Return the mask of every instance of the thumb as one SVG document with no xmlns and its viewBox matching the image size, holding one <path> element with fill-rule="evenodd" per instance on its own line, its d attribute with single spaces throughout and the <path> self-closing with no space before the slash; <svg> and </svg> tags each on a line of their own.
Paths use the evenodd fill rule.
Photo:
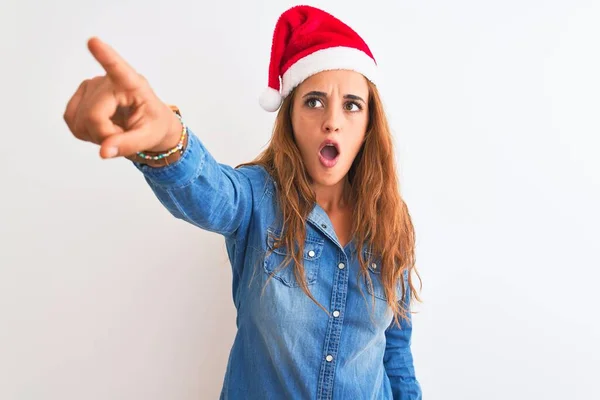
<svg viewBox="0 0 600 400">
<path fill-rule="evenodd" d="M 135 155 L 137 152 L 141 152 L 154 147 L 162 140 L 164 135 L 157 135 L 156 132 L 167 132 L 168 126 L 162 127 L 155 124 L 144 124 L 140 126 L 119 134 L 115 134 L 108 137 L 102 142 L 100 149 L 100 156 L 103 158 L 111 158 L 119 156 L 128 157 Z"/>
</svg>

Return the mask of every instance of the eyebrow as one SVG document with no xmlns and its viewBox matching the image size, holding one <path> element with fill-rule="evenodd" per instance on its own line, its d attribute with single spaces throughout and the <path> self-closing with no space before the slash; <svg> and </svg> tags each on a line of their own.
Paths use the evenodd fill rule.
<svg viewBox="0 0 600 400">
<path fill-rule="evenodd" d="M 328 97 L 327 96 L 326 92 L 315 91 L 311 91 L 304 95 L 303 98 L 310 96 Z M 359 96 L 351 94 L 347 94 L 343 96 L 345 97 L 343 98 L 347 99 L 360 101 L 366 104 L 366 102 Z"/>
</svg>

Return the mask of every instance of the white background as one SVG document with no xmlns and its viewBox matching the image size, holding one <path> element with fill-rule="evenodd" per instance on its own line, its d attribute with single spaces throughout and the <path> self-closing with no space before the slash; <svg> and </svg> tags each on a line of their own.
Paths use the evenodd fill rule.
<svg viewBox="0 0 600 400">
<path fill-rule="evenodd" d="M 81 80 L 103 73 L 86 49 L 86 40 L 96 34 L 113 46 L 148 79 L 163 101 L 179 105 L 187 121 L 219 161 L 233 165 L 252 159 L 269 141 L 274 115 L 259 109 L 257 98 L 266 86 L 272 29 L 279 14 L 294 3 L 286 1 L 44 1 L 2 0 L 0 15 L 0 105 L 2 148 L 0 162 L 0 398 L 4 400 L 70 399 L 217 399 L 235 329 L 235 312 L 231 298 L 231 274 L 222 238 L 176 220 L 159 204 L 137 170 L 126 160 L 101 160 L 96 146 L 73 139 L 62 118 L 65 105 Z M 594 0 L 532 1 L 313 1 L 346 22 L 366 38 L 386 78 L 381 88 L 395 136 L 403 192 L 417 231 L 417 262 L 424 281 L 422 303 L 414 316 L 413 349 L 416 369 L 426 400 L 537 399 L 598 399 L 599 348 L 600 212 L 600 118 L 600 3 Z"/>
</svg>

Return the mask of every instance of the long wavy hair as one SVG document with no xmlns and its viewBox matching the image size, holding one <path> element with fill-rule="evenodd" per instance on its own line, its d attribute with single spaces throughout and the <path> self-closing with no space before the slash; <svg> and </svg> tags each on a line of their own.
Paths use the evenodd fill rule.
<svg viewBox="0 0 600 400">
<path fill-rule="evenodd" d="M 369 120 L 364 142 L 349 170 L 347 178 L 350 185 L 350 202 L 353 206 L 351 236 L 359 250 L 366 244 L 370 247 L 369 253 L 378 255 L 382 265 L 380 272 L 386 299 L 393 312 L 395 323 L 399 325 L 399 318 L 407 320 L 409 309 L 406 299 L 411 298 L 421 302 L 413 281 L 413 272 L 422 284 L 415 266 L 415 233 L 408 209 L 400 194 L 394 158 L 393 140 L 380 96 L 375 85 L 368 81 L 369 88 Z M 283 246 L 296 251 L 289 251 L 279 270 L 287 267 L 293 259 L 295 276 L 302 289 L 321 309 L 330 314 L 312 295 L 304 278 L 303 255 L 306 236 L 306 220 L 316 201 L 316 196 L 310 185 L 311 181 L 294 138 L 291 116 L 296 89 L 284 99 L 278 112 L 269 144 L 253 161 L 241 164 L 236 167 L 255 165 L 262 165 L 275 181 L 279 206 L 282 212 L 283 228 L 280 239 L 275 243 L 275 248 Z M 360 272 L 372 286 L 368 267 L 368 261 L 363 256 L 363 252 L 359 251 Z M 401 285 L 402 297 L 397 296 L 397 287 Z M 408 276 L 406 287 L 404 274 Z"/>
</svg>

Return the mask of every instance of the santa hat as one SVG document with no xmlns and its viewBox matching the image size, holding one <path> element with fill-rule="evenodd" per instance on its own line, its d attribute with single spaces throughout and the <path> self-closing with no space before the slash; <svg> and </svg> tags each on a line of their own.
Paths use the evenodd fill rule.
<svg viewBox="0 0 600 400">
<path fill-rule="evenodd" d="M 321 71 L 341 69 L 359 72 L 372 82 L 376 83 L 377 64 L 369 48 L 362 38 L 352 29 L 344 23 L 327 12 L 311 6 L 302 5 L 293 7 L 282 13 L 277 22 L 274 30 L 269 68 L 268 87 L 260 97 L 259 102 L 262 108 L 268 111 L 273 112 L 278 110 L 283 100 L 295 87 L 311 76 Z"/>
</svg>

